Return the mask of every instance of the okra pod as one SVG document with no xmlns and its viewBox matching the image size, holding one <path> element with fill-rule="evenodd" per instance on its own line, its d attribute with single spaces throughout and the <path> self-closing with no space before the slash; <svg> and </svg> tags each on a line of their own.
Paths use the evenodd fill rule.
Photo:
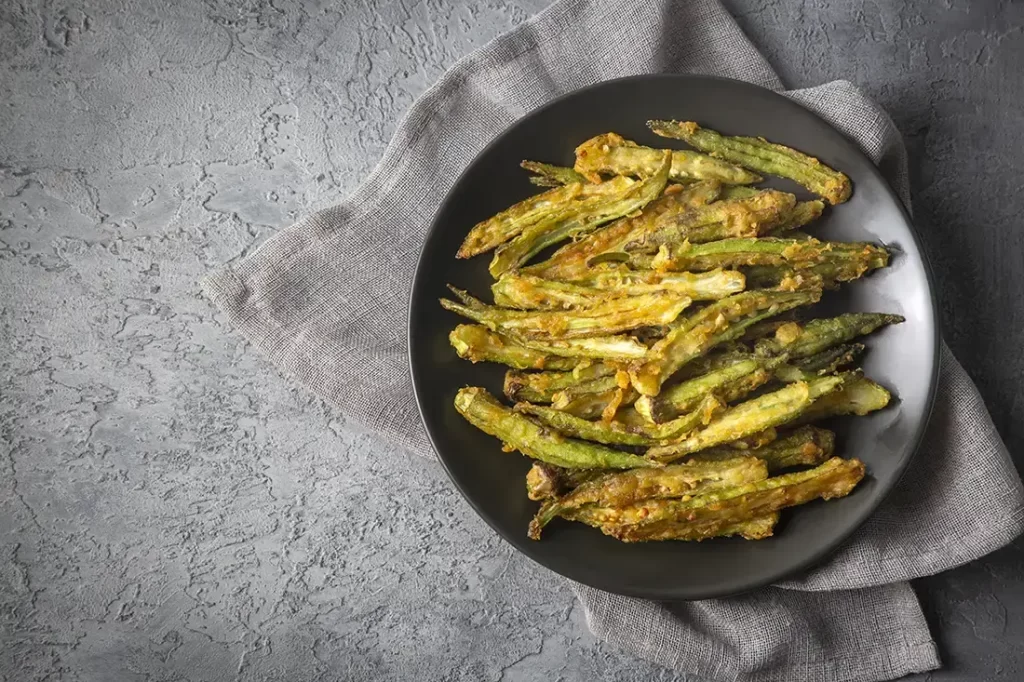
<svg viewBox="0 0 1024 682">
<path fill-rule="evenodd" d="M 614 133 L 607 133 L 587 140 L 576 148 L 575 170 L 587 176 L 598 174 L 628 175 L 646 177 L 656 172 L 664 151 L 642 146 L 627 140 Z M 677 181 L 716 180 L 725 184 L 749 184 L 761 181 L 760 176 L 741 167 L 706 154 L 685 150 L 671 151 L 671 163 L 670 178 Z"/>
<path fill-rule="evenodd" d="M 728 488 L 767 479 L 767 467 L 763 461 L 752 457 L 740 457 L 735 459 L 713 462 L 692 462 L 655 469 L 641 469 L 609 474 L 582 483 L 571 492 L 559 498 L 546 500 L 530 524 L 528 535 L 532 539 L 540 539 L 542 529 L 555 518 L 584 506 L 622 507 L 653 499 L 690 497 L 723 488 Z"/>
<path fill-rule="evenodd" d="M 682 140 L 701 151 L 760 173 L 788 178 L 794 181 L 833 204 L 845 202 L 851 194 L 852 184 L 846 175 L 827 166 L 817 159 L 780 144 L 774 144 L 762 138 L 737 136 L 725 136 L 691 122 L 663 121 L 649 121 L 648 126 L 653 132 L 664 137 Z"/>
<path fill-rule="evenodd" d="M 580 361 L 575 358 L 552 355 L 524 346 L 509 338 L 493 332 L 481 325 L 458 325 L 449 335 L 450 342 L 460 357 L 474 363 L 484 361 L 499 363 L 521 370 L 529 369 L 572 370 Z"/>
<path fill-rule="evenodd" d="M 767 356 L 785 354 L 792 358 L 806 358 L 857 338 L 871 333 L 884 326 L 903 322 L 904 318 L 900 315 L 881 313 L 847 313 L 831 318 L 820 318 L 811 320 L 797 327 L 796 333 L 781 339 L 777 337 L 763 339 L 756 344 L 756 354 Z"/>
<path fill-rule="evenodd" d="M 547 355 L 568 358 L 574 358 L 625 361 L 634 360 L 644 357 L 648 347 L 628 335 L 613 335 L 597 337 L 549 340 L 516 337 L 516 341 L 527 348 L 535 350 Z"/>
<path fill-rule="evenodd" d="M 568 468 L 596 468 L 627 469 L 661 465 L 642 457 L 595 444 L 562 437 L 527 417 L 508 408 L 500 403 L 483 388 L 469 387 L 460 390 L 455 399 L 455 407 L 464 418 L 482 431 L 502 440 L 508 448 L 518 450 L 531 458 Z"/>
<path fill-rule="evenodd" d="M 804 226 L 819 218 L 824 211 L 825 203 L 819 200 L 797 202 L 793 208 L 783 219 L 780 225 L 771 232 L 770 236 L 780 236 L 788 231 L 792 236 L 792 231 Z M 746 199 L 756 194 L 759 189 L 743 186 L 732 186 L 723 188 L 721 199 L 725 200 L 732 199 Z"/>
<path fill-rule="evenodd" d="M 440 300 L 442 307 L 482 324 L 496 332 L 510 334 L 519 337 L 567 339 L 610 335 L 644 326 L 670 324 L 692 302 L 690 298 L 669 292 L 661 292 L 631 297 L 605 300 L 586 308 L 580 308 L 570 311 L 521 311 L 482 304 L 471 306 L 444 299 Z"/>
<path fill-rule="evenodd" d="M 522 309 L 566 309 L 591 306 L 609 299 L 663 292 L 670 292 L 696 300 L 715 300 L 744 290 L 745 277 L 735 270 L 715 270 L 707 273 L 674 273 L 651 271 L 628 271 L 597 274 L 585 280 L 574 282 L 551 280 L 525 274 L 511 273 L 505 275 L 492 285 L 493 300 L 500 306 Z"/>
<path fill-rule="evenodd" d="M 505 273 L 519 267 L 545 248 L 569 238 L 584 235 L 607 223 L 641 209 L 660 195 L 666 186 L 671 159 L 667 151 L 657 172 L 644 180 L 632 183 L 606 197 L 600 197 L 584 205 L 572 215 L 562 220 L 543 220 L 524 227 L 520 234 L 497 249 L 488 271 L 496 279 Z M 619 177 L 602 184 L 610 184 L 626 179 Z"/>
<path fill-rule="evenodd" d="M 643 362 L 630 367 L 630 377 L 634 388 L 643 395 L 657 396 L 663 383 L 680 368 L 717 345 L 738 338 L 751 325 L 784 311 L 816 302 L 820 297 L 820 291 L 780 292 L 763 290 L 755 292 L 745 292 L 711 303 L 694 315 L 680 322 L 668 335 L 651 347 Z"/>
<path fill-rule="evenodd" d="M 781 223 L 769 234 L 773 236 L 781 236 L 788 232 L 803 227 L 812 222 L 820 217 L 824 210 L 825 206 L 824 202 L 817 200 L 797 202 L 791 211 L 783 218 Z"/>
<path fill-rule="evenodd" d="M 699 541 L 716 537 L 740 536 L 748 540 L 757 540 L 772 536 L 774 528 L 778 521 L 780 514 L 775 512 L 750 519 L 733 523 L 706 523 L 697 525 L 684 520 L 673 523 L 665 522 L 650 526 L 643 526 L 613 523 L 603 520 L 609 517 L 608 508 L 590 506 L 567 511 L 563 518 L 581 522 L 601 530 L 605 534 L 624 541 L 623 535 L 628 533 L 628 542 L 675 540 L 686 541 Z"/>
<path fill-rule="evenodd" d="M 841 388 L 834 393 L 823 397 L 810 407 L 800 420 L 805 422 L 833 416 L 852 415 L 863 416 L 871 412 L 882 409 L 887 406 L 891 398 L 890 392 L 882 386 L 863 376 L 856 374 L 846 380 Z"/>
<path fill-rule="evenodd" d="M 769 365 L 762 359 L 751 357 L 740 359 L 724 367 L 684 381 L 664 389 L 656 396 L 642 396 L 636 401 L 634 408 L 647 419 L 655 423 L 662 423 L 692 409 L 708 395 L 716 395 L 725 402 L 729 402 L 740 399 L 768 381 L 773 375 Z"/>
<path fill-rule="evenodd" d="M 669 291 L 690 297 L 694 300 L 716 300 L 743 291 L 745 283 L 742 273 L 732 270 L 714 270 L 702 273 L 673 273 L 636 270 L 638 271 L 615 271 L 596 274 L 580 283 L 601 290 L 625 290 L 633 294 L 648 293 L 654 291 Z"/>
<path fill-rule="evenodd" d="M 676 373 L 673 378 L 681 381 L 695 378 L 725 368 L 740 360 L 750 359 L 752 355 L 750 348 L 745 344 L 735 340 L 721 344 L 707 354 L 696 358 Z M 678 324 L 683 324 L 683 320 L 679 320 Z"/>
<path fill-rule="evenodd" d="M 819 200 L 798 201 L 789 213 L 783 218 L 782 223 L 771 232 L 771 236 L 779 236 L 783 233 L 798 229 L 818 219 L 824 211 L 825 203 Z M 730 186 L 722 189 L 721 200 L 738 199 L 747 199 L 757 194 L 760 189 L 744 186 Z"/>
<path fill-rule="evenodd" d="M 511 370 L 506 372 L 503 388 L 505 395 L 516 402 L 550 403 L 556 393 L 571 388 L 587 392 L 597 392 L 617 387 L 616 373 L 620 370 L 615 366 L 605 363 L 593 363 L 573 371 L 559 372 L 527 372 Z"/>
<path fill-rule="evenodd" d="M 780 515 L 778 511 L 747 520 L 730 523 L 707 523 L 698 526 L 686 521 L 671 523 L 664 523 L 652 526 L 642 526 L 618 527 L 608 524 L 599 527 L 607 534 L 627 542 L 663 541 L 670 540 L 699 541 L 716 537 L 740 536 L 747 540 L 758 540 L 771 537 Z"/>
<path fill-rule="evenodd" d="M 794 238 L 793 231 L 818 219 L 824 211 L 825 203 L 819 200 L 797 202 L 793 208 L 782 218 L 780 224 L 769 232 L 769 236 L 783 236 L 787 233 Z M 731 186 L 723 189 L 721 199 L 725 200 L 732 199 L 747 199 L 756 194 L 759 189 L 743 186 Z M 803 235 L 802 239 L 810 236 Z"/>
<path fill-rule="evenodd" d="M 629 260 L 633 267 L 675 271 L 679 270 L 702 271 L 723 267 L 732 268 L 751 266 L 776 266 L 781 272 L 798 271 L 826 263 L 837 265 L 850 264 L 853 269 L 881 267 L 887 264 L 889 255 L 883 247 L 867 243 L 823 242 L 813 239 L 804 240 L 767 237 L 726 239 L 700 244 L 685 244 L 676 248 L 663 246 L 656 256 L 634 255 Z"/>
<path fill-rule="evenodd" d="M 625 507 L 600 507 L 600 513 L 591 512 L 594 519 L 618 528 L 615 537 L 626 541 L 647 539 L 664 524 L 669 527 L 685 522 L 696 530 L 708 526 L 713 528 L 723 523 L 737 523 L 819 499 L 833 499 L 848 495 L 863 478 L 865 473 L 864 463 L 856 459 L 846 460 L 834 457 L 815 468 L 781 475 L 732 487 L 713 490 L 689 498 L 645 500 Z"/>
<path fill-rule="evenodd" d="M 739 404 L 729 409 L 705 427 L 696 431 L 678 443 L 650 448 L 645 455 L 657 461 L 670 462 L 692 453 L 754 434 L 758 432 L 792 422 L 805 414 L 816 400 L 836 390 L 843 384 L 845 376 L 826 376 L 803 382 L 797 382 Z"/>
<path fill-rule="evenodd" d="M 838 256 L 825 256 L 820 262 L 792 264 L 755 265 L 741 269 L 746 274 L 749 288 L 783 287 L 786 282 L 815 280 L 827 289 L 837 289 L 840 284 L 858 279 L 870 271 L 884 267 L 889 263 L 889 252 L 879 247 L 874 247 L 855 254 L 842 254 Z M 799 241 L 810 242 L 814 239 L 806 236 Z M 796 235 L 791 232 L 788 236 L 795 239 Z"/>
<path fill-rule="evenodd" d="M 845 344 L 819 352 L 804 359 L 782 364 L 775 369 L 775 377 L 785 382 L 799 381 L 836 372 L 840 369 L 855 362 L 865 349 L 864 344 Z"/>
<path fill-rule="evenodd" d="M 821 375 L 834 373 L 843 367 L 855 363 L 866 349 L 866 345 L 859 343 L 844 344 L 828 349 L 794 362 L 795 366 L 805 372 Z"/>
<path fill-rule="evenodd" d="M 711 405 L 702 405 L 688 414 L 662 424 L 651 424 L 641 419 L 633 420 L 629 423 L 618 420 L 589 421 L 555 408 L 527 403 L 519 403 L 515 410 L 535 417 L 548 426 L 567 436 L 610 445 L 650 446 L 674 441 L 697 428 L 706 422 L 706 415 L 713 409 Z M 713 398 L 709 398 L 716 406 L 721 404 Z"/>
<path fill-rule="evenodd" d="M 833 455 L 835 448 L 835 434 L 828 430 L 812 426 L 802 426 L 786 434 L 781 434 L 779 438 L 758 448 L 741 450 L 728 446 L 723 446 L 705 449 L 693 454 L 690 460 L 715 461 L 736 458 L 740 453 L 745 456 L 756 457 L 766 462 L 769 473 L 795 466 L 817 466 Z"/>
<path fill-rule="evenodd" d="M 671 219 L 659 220 L 648 230 L 641 233 L 623 246 L 626 252 L 653 253 L 663 244 L 679 245 L 685 242 L 696 244 L 732 238 L 753 238 L 780 227 L 794 208 L 796 201 L 794 195 L 776 190 L 763 190 L 748 198 L 713 202 L 705 206 L 696 207 Z"/>
</svg>

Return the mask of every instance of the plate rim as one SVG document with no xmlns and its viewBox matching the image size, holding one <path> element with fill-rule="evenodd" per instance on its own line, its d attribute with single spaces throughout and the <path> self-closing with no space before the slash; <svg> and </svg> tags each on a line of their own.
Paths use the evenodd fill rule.
<svg viewBox="0 0 1024 682">
<path fill-rule="evenodd" d="M 857 144 L 816 112 L 781 93 L 747 81 L 721 76 L 683 73 L 663 74 L 630 75 L 602 81 L 564 93 L 533 109 L 509 124 L 476 153 L 454 181 L 431 218 L 430 225 L 424 234 L 407 300 L 406 327 L 406 344 L 409 374 L 420 422 L 437 457 L 450 481 L 474 511 L 498 536 L 532 562 L 557 575 L 599 590 L 634 598 L 687 601 L 735 596 L 790 578 L 817 565 L 837 551 L 890 497 L 919 451 L 934 412 L 941 364 L 941 341 L 940 307 L 931 264 L 911 215 L 901 199 L 878 167 Z M 661 589 L 646 589 L 642 586 L 625 587 L 609 582 L 585 580 L 564 573 L 544 563 L 529 551 L 524 531 L 521 538 L 508 535 L 498 522 L 482 509 L 453 473 L 426 418 L 424 404 L 429 398 L 418 384 L 413 335 L 414 305 L 424 277 L 426 247 L 442 228 L 439 218 L 455 200 L 454 189 L 460 185 L 480 159 L 497 146 L 509 131 L 539 116 L 547 110 L 583 93 L 622 82 L 659 81 L 687 82 L 691 86 L 710 81 L 750 90 L 800 108 L 823 123 L 840 137 L 853 153 L 861 157 L 881 181 L 881 186 L 898 210 L 919 253 L 932 317 L 931 369 L 923 413 L 915 432 L 908 442 L 908 453 L 896 469 L 888 487 L 868 509 L 858 515 L 848 529 L 833 536 L 808 557 L 787 568 L 776 571 L 735 589 L 720 591 L 706 591 L 696 594 L 694 590 L 669 591 Z"/>
</svg>

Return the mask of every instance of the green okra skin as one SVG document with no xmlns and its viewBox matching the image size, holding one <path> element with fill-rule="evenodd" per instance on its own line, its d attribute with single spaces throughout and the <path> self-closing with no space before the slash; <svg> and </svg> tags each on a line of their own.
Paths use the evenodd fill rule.
<svg viewBox="0 0 1024 682">
<path fill-rule="evenodd" d="M 637 363 L 630 367 L 629 374 L 634 388 L 642 395 L 657 396 L 663 383 L 679 369 L 717 345 L 736 339 L 751 325 L 782 312 L 819 301 L 821 290 L 786 292 L 762 290 L 754 292 L 744 292 L 712 303 L 680 323 L 649 350 L 642 363 Z"/>
<path fill-rule="evenodd" d="M 619 271 L 598 273 L 587 279 L 575 282 L 546 279 L 522 273 L 508 273 L 492 285 L 492 292 L 496 305 L 524 310 L 535 309 L 568 309 L 591 306 L 611 299 L 665 292 L 675 293 L 695 300 L 716 300 L 744 290 L 745 277 L 736 270 L 718 270 L 702 273 L 674 273 L 651 271 Z"/>
<path fill-rule="evenodd" d="M 540 162 L 525 160 L 519 165 L 524 169 L 534 174 L 529 178 L 532 183 L 539 186 L 556 187 L 573 183 L 585 184 L 589 182 L 588 178 L 571 168 Z"/>
<path fill-rule="evenodd" d="M 834 373 L 843 367 L 855 363 L 866 349 L 866 345 L 859 343 L 843 344 L 819 352 L 799 360 L 794 363 L 798 368 L 805 372 L 821 375 Z"/>
<path fill-rule="evenodd" d="M 828 349 L 794 362 L 781 364 L 775 371 L 775 377 L 781 381 L 787 382 L 800 381 L 815 377 L 834 373 L 844 367 L 854 363 L 865 350 L 865 345 L 858 344 L 844 344 Z"/>
<path fill-rule="evenodd" d="M 641 233 L 623 246 L 626 252 L 653 253 L 662 245 L 679 245 L 685 242 L 696 244 L 731 238 L 753 238 L 780 227 L 792 212 L 796 202 L 794 195 L 776 190 L 763 190 L 748 198 L 712 202 L 708 205 L 696 207 L 671 219 L 658 220 L 652 228 Z"/>
<path fill-rule="evenodd" d="M 606 174 L 648 177 L 656 172 L 664 151 L 642 146 L 627 140 L 614 133 L 607 133 L 587 140 L 576 148 L 575 170 L 587 176 Z M 683 182 L 697 180 L 713 180 L 726 184 L 749 184 L 761 181 L 760 176 L 732 163 L 701 153 L 685 150 L 671 151 L 670 179 Z"/>
<path fill-rule="evenodd" d="M 671 442 L 701 426 L 705 421 L 707 409 L 702 406 L 688 414 L 662 424 L 651 424 L 639 419 L 628 422 L 617 419 L 592 421 L 578 417 L 560 409 L 527 403 L 521 403 L 516 406 L 517 411 L 530 415 L 566 436 L 611 445 L 649 446 Z"/>
<path fill-rule="evenodd" d="M 780 389 L 743 402 L 727 410 L 705 427 L 696 431 L 678 443 L 650 448 L 645 455 L 657 461 L 669 462 L 704 449 L 730 442 L 772 428 L 792 422 L 805 414 L 817 399 L 839 389 L 844 384 L 845 376 L 826 376 L 803 382 L 797 382 Z"/>
<path fill-rule="evenodd" d="M 616 374 L 619 370 L 615 365 L 604 363 L 595 363 L 579 367 L 572 371 L 527 372 L 512 370 L 506 372 L 503 388 L 505 395 L 516 402 L 550 403 L 556 393 L 569 388 L 574 388 L 588 392 L 597 392 L 617 387 Z"/>
<path fill-rule="evenodd" d="M 538 310 L 524 311 L 485 305 L 468 305 L 444 299 L 440 300 L 442 307 L 486 326 L 493 331 L 524 337 L 558 339 L 566 339 L 605 336 L 641 327 L 668 324 L 675 320 L 683 310 L 692 303 L 692 299 L 670 292 L 659 292 L 637 296 L 603 300 L 589 307 L 566 311 Z"/>
<path fill-rule="evenodd" d="M 474 363 L 483 361 L 503 364 L 519 370 L 531 369 L 572 370 L 580 361 L 575 358 L 552 355 L 524 346 L 509 338 L 493 332 L 481 325 L 464 325 L 456 326 L 449 335 L 449 341 L 460 357 Z"/>
<path fill-rule="evenodd" d="M 788 232 L 798 229 L 805 226 L 818 219 L 822 214 L 825 207 L 825 203 L 819 200 L 813 200 L 811 201 L 797 202 L 791 211 L 782 219 L 780 223 L 774 230 L 769 233 L 770 236 L 781 236 Z"/>
<path fill-rule="evenodd" d="M 795 466 L 817 466 L 833 455 L 835 448 L 835 434 L 831 431 L 808 425 L 797 428 L 787 433 L 779 435 L 777 439 L 758 448 L 741 450 L 727 445 L 705 449 L 693 454 L 688 461 L 716 461 L 735 458 L 739 453 L 765 461 L 769 472 L 773 473 Z"/>
<path fill-rule="evenodd" d="M 766 338 L 759 341 L 756 346 L 756 354 L 764 356 L 786 354 L 792 359 L 809 358 L 809 357 L 873 332 L 887 325 L 902 323 L 906 319 L 899 315 L 884 313 L 847 313 L 831 318 L 820 318 L 811 320 L 799 327 L 799 333 L 786 344 L 777 338 Z"/>
<path fill-rule="evenodd" d="M 755 373 L 762 365 L 758 358 L 746 353 L 741 353 L 718 366 L 712 367 L 707 364 L 675 384 L 663 388 L 657 396 L 641 396 L 633 407 L 645 418 L 652 423 L 660 423 L 692 408 L 705 396 L 711 394 L 732 382 Z"/>
<path fill-rule="evenodd" d="M 863 416 L 886 407 L 892 398 L 889 391 L 870 379 L 860 375 L 855 374 L 846 379 L 842 387 L 834 393 L 823 397 L 812 405 L 801 418 L 802 423 L 835 416 L 852 415 Z"/>
<path fill-rule="evenodd" d="M 566 281 L 587 278 L 593 274 L 591 260 L 605 253 L 621 251 L 623 245 L 659 221 L 671 220 L 675 216 L 692 208 L 710 203 L 718 197 L 721 190 L 721 184 L 715 181 L 699 181 L 681 188 L 671 187 L 666 190 L 664 195 L 645 206 L 639 215 L 622 218 L 578 240 L 560 247 L 548 260 L 522 268 L 521 272 L 546 278 Z"/>
<path fill-rule="evenodd" d="M 750 326 L 738 340 L 743 343 L 754 342 L 766 337 L 773 336 L 781 326 L 789 324 L 795 320 L 795 314 L 791 311 L 789 313 L 780 315 L 756 324 Z"/>
<path fill-rule="evenodd" d="M 760 173 L 789 178 L 833 204 L 844 203 L 852 193 L 852 184 L 846 175 L 827 166 L 815 158 L 785 146 L 768 142 L 762 138 L 722 135 L 710 129 L 702 128 L 694 122 L 660 121 L 648 121 L 648 127 L 655 133 L 664 137 L 683 140 L 696 149 Z"/>
<path fill-rule="evenodd" d="M 698 377 L 727 367 L 741 360 L 751 359 L 752 355 L 750 347 L 736 340 L 720 344 L 710 352 L 693 360 L 675 374 L 674 378 L 682 381 Z M 678 320 L 674 327 L 670 327 L 669 331 L 690 321 Z"/>
<path fill-rule="evenodd" d="M 583 506 L 617 507 L 631 505 L 645 500 L 691 496 L 722 488 L 729 488 L 767 478 L 767 467 L 763 461 L 752 457 L 739 457 L 729 460 L 710 462 L 692 462 L 655 469 L 639 469 L 609 474 L 586 481 L 562 497 L 546 500 L 531 522 L 528 535 L 533 539 L 540 539 L 542 529 L 553 519 Z"/>
<path fill-rule="evenodd" d="M 666 152 L 656 173 L 645 179 L 628 185 L 623 189 L 606 197 L 599 197 L 563 220 L 539 221 L 524 228 L 520 234 L 497 249 L 489 267 L 489 271 L 496 280 L 503 274 L 519 267 L 545 248 L 570 238 L 584 235 L 607 223 L 639 210 L 658 197 L 666 187 L 671 161 L 670 155 Z M 626 178 L 618 177 L 603 184 L 610 184 Z"/>
<path fill-rule="evenodd" d="M 762 191 L 761 189 L 742 185 L 733 185 L 723 187 L 720 197 L 721 200 L 747 199 L 756 195 Z"/>
<path fill-rule="evenodd" d="M 506 407 L 500 403 L 483 388 L 469 387 L 460 390 L 455 397 L 455 407 L 464 418 L 482 431 L 500 439 L 510 448 L 518 450 L 531 458 L 566 468 L 594 468 L 627 469 L 661 465 L 645 458 L 592 443 L 565 438 L 529 418 Z"/>
<path fill-rule="evenodd" d="M 773 375 L 769 364 L 760 358 L 751 357 L 739 359 L 726 366 L 667 387 L 656 396 L 641 396 L 633 407 L 650 422 L 662 423 L 695 408 L 706 396 L 714 394 L 726 402 L 740 399 L 768 381 Z"/>
</svg>

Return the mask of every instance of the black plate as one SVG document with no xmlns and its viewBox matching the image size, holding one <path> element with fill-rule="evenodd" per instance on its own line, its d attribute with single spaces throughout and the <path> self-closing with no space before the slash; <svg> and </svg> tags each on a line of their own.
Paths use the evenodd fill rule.
<svg viewBox="0 0 1024 682">
<path fill-rule="evenodd" d="M 485 521 L 514 546 L 541 565 L 576 581 L 619 594 L 656 599 L 698 599 L 725 596 L 775 582 L 822 559 L 869 516 L 904 471 L 924 432 L 936 385 L 938 340 L 935 305 L 927 267 L 906 211 L 872 163 L 847 139 L 814 114 L 782 96 L 750 84 L 725 79 L 682 75 L 632 77 L 603 83 L 565 96 L 520 119 L 479 154 L 454 186 L 436 216 L 420 257 L 412 291 L 409 334 L 412 377 L 418 405 L 429 437 L 454 483 Z M 519 454 L 502 452 L 498 441 L 466 423 L 452 406 L 458 388 L 477 384 L 500 396 L 504 368 L 460 360 L 447 341 L 449 331 L 463 320 L 437 305 L 447 282 L 489 299 L 489 254 L 465 261 L 454 258 L 462 238 L 474 224 L 536 191 L 517 164 L 524 158 L 572 165 L 574 146 L 591 136 L 613 130 L 644 145 L 683 147 L 649 133 L 644 121 L 656 118 L 691 119 L 725 133 L 761 136 L 811 154 L 851 176 L 855 188 L 851 201 L 828 211 L 810 230 L 823 239 L 875 241 L 895 249 L 892 266 L 826 296 L 813 312 L 825 315 L 846 311 L 882 311 L 903 314 L 907 322 L 872 335 L 863 368 L 898 397 L 892 406 L 868 417 L 836 419 L 840 455 L 860 458 L 867 464 L 869 475 L 848 498 L 787 510 L 773 537 L 762 541 L 718 539 L 697 543 L 674 542 L 623 544 L 585 525 L 556 521 L 548 527 L 541 542 L 526 539 L 527 525 L 537 505 L 526 498 L 523 479 L 531 461 Z M 795 186 L 780 180 L 774 185 L 796 192 Z"/>
</svg>

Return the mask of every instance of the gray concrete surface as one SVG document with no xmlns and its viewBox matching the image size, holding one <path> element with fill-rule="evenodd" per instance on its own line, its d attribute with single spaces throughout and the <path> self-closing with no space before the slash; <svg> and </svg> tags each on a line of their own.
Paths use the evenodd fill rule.
<svg viewBox="0 0 1024 682">
<path fill-rule="evenodd" d="M 210 268 L 242 257 L 297 216 L 343 198 L 371 168 L 403 111 L 452 61 L 545 6 L 548 0 L 423 0 L 100 2 L 9 0 L 0 4 L 0 644 L 0 680 L 134 681 L 263 680 L 666 680 L 679 678 L 595 642 L 564 583 L 517 556 L 476 519 L 434 465 L 393 453 L 281 377 L 226 328 L 195 283 Z M 845 77 L 863 86 L 890 110 L 911 147 L 916 215 L 940 284 L 946 337 L 981 389 L 1012 452 L 1022 446 L 1024 306 L 1024 234 L 1020 228 L 1024 41 L 1024 6 L 1004 0 L 927 2 L 731 0 L 728 6 L 792 86 Z M 921 680 L 1020 680 L 1024 672 L 1024 543 L 919 585 L 948 667 Z"/>
</svg>

